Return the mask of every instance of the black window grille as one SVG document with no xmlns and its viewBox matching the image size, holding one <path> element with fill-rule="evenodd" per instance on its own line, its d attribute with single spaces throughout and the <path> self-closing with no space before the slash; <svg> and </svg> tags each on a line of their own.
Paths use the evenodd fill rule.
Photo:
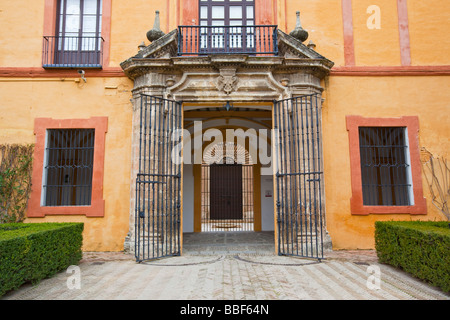
<svg viewBox="0 0 450 320">
<path fill-rule="evenodd" d="M 362 186 L 363 200 L 363 205 L 382 206 L 408 206 L 413 204 L 412 193 L 411 175 L 408 144 L 406 136 L 406 128 L 402 127 L 359 127 Z"/>
<path fill-rule="evenodd" d="M 95 129 L 48 129 L 47 134 L 46 161 L 43 187 L 44 189 L 44 206 L 86 206 L 91 205 L 93 168 Z"/>
</svg>

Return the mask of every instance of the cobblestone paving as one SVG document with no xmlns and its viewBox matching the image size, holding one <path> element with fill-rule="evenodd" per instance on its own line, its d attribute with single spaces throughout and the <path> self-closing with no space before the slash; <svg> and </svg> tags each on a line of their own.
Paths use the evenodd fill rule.
<svg viewBox="0 0 450 320">
<path fill-rule="evenodd" d="M 35 286 L 26 285 L 2 298 L 6 300 L 71 300 L 112 299 L 135 300 L 145 299 L 160 300 L 323 300 L 450 300 L 450 296 L 401 271 L 386 265 L 378 264 L 375 251 L 334 251 L 326 254 L 326 259 L 321 261 L 278 256 L 269 251 L 247 250 L 222 252 L 223 248 L 210 250 L 206 254 L 192 247 L 180 257 L 167 258 L 148 262 L 136 263 L 133 256 L 121 253 L 85 253 L 84 258 L 79 265 L 81 284 L 80 289 L 69 289 L 67 283 L 72 273 L 61 272 L 49 279 L 45 279 Z M 376 284 L 373 280 L 374 273 L 368 271 L 378 269 L 380 273 L 379 288 L 369 284 Z"/>
</svg>

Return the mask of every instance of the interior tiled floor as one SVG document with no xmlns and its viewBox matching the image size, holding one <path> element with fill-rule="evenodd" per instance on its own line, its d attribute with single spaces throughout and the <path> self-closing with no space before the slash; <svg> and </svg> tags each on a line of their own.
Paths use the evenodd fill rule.
<svg viewBox="0 0 450 320">
<path fill-rule="evenodd" d="M 269 254 L 275 252 L 274 232 L 204 232 L 200 233 L 183 233 L 183 254 L 206 254 L 229 253 L 265 253 Z"/>
</svg>

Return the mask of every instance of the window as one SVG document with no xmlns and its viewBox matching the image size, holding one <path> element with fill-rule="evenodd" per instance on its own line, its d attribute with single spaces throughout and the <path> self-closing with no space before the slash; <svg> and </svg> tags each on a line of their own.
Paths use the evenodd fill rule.
<svg viewBox="0 0 450 320">
<path fill-rule="evenodd" d="M 427 214 L 426 202 L 423 197 L 422 182 L 418 137 L 419 125 L 417 117 L 386 118 L 367 118 L 356 116 L 347 116 L 347 129 L 349 133 L 352 193 L 351 204 L 351 213 L 356 215 L 379 214 L 399 214 L 403 213 L 416 214 Z"/>
<path fill-rule="evenodd" d="M 102 23 L 103 9 L 103 0 L 56 0 L 54 32 L 53 35 L 48 35 L 44 36 L 44 49 L 43 64 L 44 68 L 61 67 L 71 68 L 75 67 L 92 68 L 102 68 L 103 52 Z"/>
<path fill-rule="evenodd" d="M 101 28 L 102 0 L 60 0 L 58 9 L 59 15 L 57 22 L 58 47 L 57 54 L 58 64 L 66 64 L 70 65 L 74 64 L 87 65 L 100 64 Z"/>
<path fill-rule="evenodd" d="M 27 217 L 43 217 L 47 215 L 85 215 L 89 217 L 104 217 L 103 182 L 105 147 L 105 141 L 108 119 L 104 117 L 93 117 L 88 119 L 59 119 L 39 118 L 35 119 L 35 131 L 36 139 L 33 162 L 32 189 L 27 213 Z"/>
<path fill-rule="evenodd" d="M 409 153 L 405 127 L 360 127 L 359 131 L 363 203 L 365 205 L 409 205 L 413 204 L 410 164 L 409 163 Z"/>
<path fill-rule="evenodd" d="M 254 0 L 200 0 L 200 25 L 225 26 L 242 26 L 244 25 L 249 26 L 254 25 Z"/>
<path fill-rule="evenodd" d="M 82 206 L 91 204 L 93 162 L 95 129 L 51 129 L 47 131 L 46 163 L 45 167 L 43 191 L 43 201 L 45 206 Z"/>
<path fill-rule="evenodd" d="M 220 49 L 230 49 L 235 52 L 244 51 L 251 51 L 255 49 L 254 41 L 255 39 L 255 27 L 247 27 L 243 28 L 242 26 L 255 26 L 255 9 L 253 0 L 200 0 L 200 10 L 199 14 L 200 20 L 200 26 L 211 26 L 208 28 L 201 28 L 201 49 L 209 50 Z"/>
</svg>

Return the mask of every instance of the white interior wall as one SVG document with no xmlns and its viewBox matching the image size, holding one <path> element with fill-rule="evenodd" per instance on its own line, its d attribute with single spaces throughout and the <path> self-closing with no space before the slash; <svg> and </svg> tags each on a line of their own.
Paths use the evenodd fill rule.
<svg viewBox="0 0 450 320">
<path fill-rule="evenodd" d="M 194 187 L 193 164 L 183 164 L 183 232 L 194 232 Z M 262 231 L 274 231 L 274 208 L 273 199 L 274 195 L 273 190 L 273 176 L 269 175 L 261 175 L 261 209 Z M 267 129 L 267 128 L 259 124 L 241 119 L 232 119 L 227 121 L 224 119 L 213 119 L 215 120 L 202 122 L 202 129 L 220 127 L 226 125 L 241 127 L 251 127 L 257 130 L 260 129 Z M 194 127 L 190 127 L 189 130 L 193 134 Z M 193 147 L 193 141 L 191 147 Z"/>
<path fill-rule="evenodd" d="M 193 165 L 191 164 L 184 164 L 183 167 L 183 232 L 189 233 L 190 232 L 194 232 L 194 186 Z"/>
<path fill-rule="evenodd" d="M 190 232 L 194 232 L 194 184 L 193 165 L 185 164 L 183 168 L 183 232 L 189 233 Z M 273 189 L 273 176 L 262 175 L 261 178 L 261 209 L 262 231 L 274 231 L 274 209 L 273 196 L 274 198 Z"/>
<path fill-rule="evenodd" d="M 261 175 L 261 213 L 262 227 L 262 231 L 274 231 L 274 204 L 273 199 L 274 195 L 273 190 L 273 176 L 267 175 Z"/>
</svg>

